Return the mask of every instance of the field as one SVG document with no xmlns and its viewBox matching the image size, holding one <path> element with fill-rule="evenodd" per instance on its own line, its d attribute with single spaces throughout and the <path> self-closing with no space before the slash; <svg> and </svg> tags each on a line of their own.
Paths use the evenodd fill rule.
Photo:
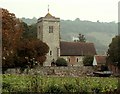
<svg viewBox="0 0 120 94">
<path fill-rule="evenodd" d="M 2 92 L 50 92 L 54 94 L 60 94 L 64 92 L 77 92 L 75 93 L 82 92 L 101 92 L 114 91 L 118 86 L 118 80 L 119 79 L 110 77 L 108 78 L 90 77 L 43 77 L 36 75 L 2 75 L 3 83 L 3 87 Z M 58 93 L 55 93 L 56 92 Z"/>
</svg>

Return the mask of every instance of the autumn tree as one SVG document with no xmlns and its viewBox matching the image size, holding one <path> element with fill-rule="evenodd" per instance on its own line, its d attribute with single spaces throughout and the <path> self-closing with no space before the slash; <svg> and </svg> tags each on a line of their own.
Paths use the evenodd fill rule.
<svg viewBox="0 0 120 94">
<path fill-rule="evenodd" d="M 30 65 L 32 66 L 33 65 L 32 62 L 34 61 L 39 62 L 40 65 L 43 65 L 43 63 L 46 59 L 46 57 L 45 56 L 49 49 L 49 48 L 46 44 L 41 41 L 37 39 L 24 39 L 23 35 L 22 37 L 24 31 L 26 30 L 25 27 L 27 28 L 27 24 L 24 23 L 15 17 L 15 14 L 11 13 L 9 13 L 9 11 L 5 9 L 2 9 L 2 20 L 0 20 L 1 23 L 2 21 L 2 51 L 3 49 L 2 54 L 2 64 L 3 70 L 11 67 L 24 67 L 29 64 Z"/>
<path fill-rule="evenodd" d="M 9 11 L 5 9 L 2 9 L 2 22 L 1 20 L 2 24 L 2 64 L 3 68 L 10 67 L 14 67 L 14 58 L 16 54 L 16 47 L 17 43 L 19 43 L 21 37 L 22 31 L 22 27 L 20 21 L 20 20 L 15 17 L 15 14 L 11 13 L 9 13 Z"/>
<path fill-rule="evenodd" d="M 113 63 L 117 63 L 117 64 L 120 68 L 120 36 L 115 36 L 112 40 L 112 41 L 109 46 L 108 53 L 108 59 L 112 61 Z"/>
</svg>

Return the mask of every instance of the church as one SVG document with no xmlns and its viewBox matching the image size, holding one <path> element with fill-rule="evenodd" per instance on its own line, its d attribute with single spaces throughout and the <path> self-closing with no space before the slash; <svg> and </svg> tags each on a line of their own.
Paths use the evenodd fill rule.
<svg viewBox="0 0 120 94">
<path fill-rule="evenodd" d="M 46 43 L 49 47 L 49 52 L 46 57 L 47 57 L 46 61 L 44 62 L 44 66 L 51 66 L 51 63 L 54 59 L 55 61 L 59 58 L 63 58 L 68 62 L 68 66 L 83 66 L 83 60 L 84 56 L 89 55 L 94 55 L 92 56 L 96 55 L 96 51 L 93 43 L 83 42 L 76 42 L 72 41 L 74 42 L 61 41 L 60 36 L 60 18 L 53 16 L 49 13 L 49 10 L 48 13 L 44 16 L 46 17 L 42 17 L 38 19 L 37 24 L 37 38 Z"/>
</svg>

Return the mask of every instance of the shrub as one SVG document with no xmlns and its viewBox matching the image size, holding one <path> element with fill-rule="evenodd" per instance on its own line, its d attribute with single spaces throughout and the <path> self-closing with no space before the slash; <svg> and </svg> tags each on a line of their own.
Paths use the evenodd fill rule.
<svg viewBox="0 0 120 94">
<path fill-rule="evenodd" d="M 62 58 L 58 58 L 56 61 L 56 66 L 67 66 L 68 65 L 66 60 Z"/>
<path fill-rule="evenodd" d="M 85 56 L 83 60 L 83 65 L 86 66 L 92 66 L 93 62 L 93 56 Z"/>
</svg>

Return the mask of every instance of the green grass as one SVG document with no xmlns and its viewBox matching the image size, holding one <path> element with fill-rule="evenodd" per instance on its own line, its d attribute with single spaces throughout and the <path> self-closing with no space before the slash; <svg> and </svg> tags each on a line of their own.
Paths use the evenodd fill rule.
<svg viewBox="0 0 120 94">
<path fill-rule="evenodd" d="M 2 75 L 3 85 L 3 90 L 1 91 L 6 92 L 45 92 L 50 90 L 60 90 L 64 92 L 81 92 L 85 91 L 87 92 L 91 92 L 96 89 L 100 91 L 100 92 L 113 91 L 115 89 L 117 89 L 118 83 L 118 79 L 116 78 L 108 77 L 110 78 L 105 77 L 107 78 L 97 77 L 43 77 L 42 75 L 42 77 L 38 75 Z M 57 89 L 56 88 L 57 86 Z"/>
</svg>

